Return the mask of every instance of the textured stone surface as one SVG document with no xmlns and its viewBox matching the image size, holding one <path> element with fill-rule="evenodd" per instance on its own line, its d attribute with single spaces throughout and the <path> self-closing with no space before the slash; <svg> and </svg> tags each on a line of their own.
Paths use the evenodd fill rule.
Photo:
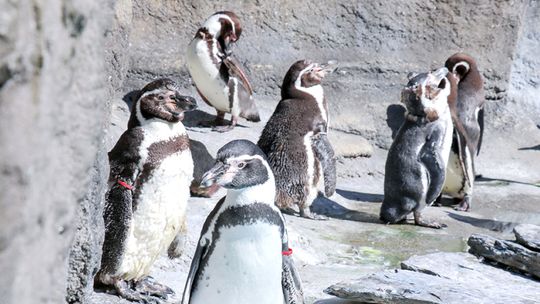
<svg viewBox="0 0 540 304">
<path fill-rule="evenodd" d="M 465 51 L 478 58 L 480 68 L 486 79 L 487 105 L 486 150 L 493 163 L 478 164 L 485 172 L 504 172 L 503 179 L 511 175 L 528 180 L 536 167 L 540 123 L 539 80 L 540 59 L 537 55 L 540 38 L 540 6 L 538 0 L 521 0 L 510 2 L 487 0 L 471 3 L 463 1 L 331 1 L 327 2 L 297 1 L 261 2 L 227 1 L 57 0 L 0 0 L 2 11 L 0 15 L 0 208 L 0 295 L 2 303 L 60 303 L 67 285 L 69 302 L 83 302 L 91 289 L 91 278 L 99 260 L 101 228 L 101 199 L 106 173 L 106 153 L 124 130 L 129 112 L 129 93 L 158 77 L 172 77 L 184 87 L 184 93 L 196 96 L 185 66 L 185 47 L 203 20 L 217 10 L 230 9 L 240 14 L 245 30 L 235 50 L 253 84 L 264 123 L 276 104 L 283 75 L 291 63 L 302 57 L 322 61 L 336 60 L 340 67 L 325 80 L 326 95 L 330 103 L 331 127 L 368 139 L 373 148 L 373 157 L 359 165 L 350 159 L 340 160 L 340 176 L 361 179 L 351 182 L 351 187 L 370 186 L 358 196 L 371 201 L 380 201 L 380 189 L 385 152 L 402 116 L 402 108 L 398 105 L 399 93 L 408 72 L 440 66 L 448 56 L 457 51 Z M 257 139 L 262 124 L 240 123 L 246 126 L 224 136 L 190 130 L 190 136 L 204 143 L 211 155 L 224 143 L 235 138 Z M 199 114 L 206 119 L 213 119 L 214 111 L 205 107 Z M 517 161 L 513 149 L 517 145 L 526 157 Z M 521 190 L 504 196 L 526 200 Z M 502 193 L 488 198 L 498 205 Z M 455 217 L 466 222 L 469 216 Z M 517 216 L 510 211 L 502 216 Z M 357 218 L 372 218 L 360 213 Z M 508 146 L 507 139 L 516 141 Z"/>
<path fill-rule="evenodd" d="M 303 1 L 266 2 L 257 4 L 234 1 L 217 2 L 205 0 L 192 3 L 133 1 L 124 0 L 124 12 L 133 12 L 128 39 L 130 46 L 126 50 L 129 63 L 125 85 L 128 90 L 140 87 L 141 83 L 159 75 L 175 77 L 187 88 L 191 84 L 185 65 L 185 47 L 205 18 L 216 11 L 226 8 L 237 12 L 242 20 L 244 31 L 235 49 L 235 54 L 245 67 L 259 101 L 278 96 L 282 78 L 291 63 L 300 58 L 307 58 L 319 61 L 337 60 L 339 68 L 327 78 L 327 97 L 333 105 L 330 109 L 333 128 L 362 135 L 376 145 L 388 148 L 391 142 L 387 119 L 393 115 L 390 106 L 399 102 L 399 93 L 408 72 L 424 70 L 442 65 L 448 56 L 458 51 L 466 51 L 478 59 L 480 69 L 486 79 L 489 112 L 506 112 L 500 108 L 510 89 L 517 102 L 523 98 L 517 91 L 528 90 L 532 97 L 538 89 L 537 76 L 532 73 L 539 63 L 534 54 L 538 41 L 538 1 L 525 0 L 506 2 L 485 0 L 478 3 L 435 1 L 343 1 L 333 1 L 324 5 L 315 2 Z M 538 109 L 538 102 L 529 98 L 530 108 Z M 499 125 L 505 120 L 497 118 Z M 496 123 L 492 118 L 487 123 Z"/>
<path fill-rule="evenodd" d="M 487 293 L 481 289 L 475 288 L 469 288 L 465 285 L 448 279 L 427 274 L 404 270 L 395 270 L 376 273 L 361 278 L 352 282 L 345 282 L 336 284 L 326 289 L 325 292 L 343 299 L 352 300 L 362 303 L 395 303 L 418 304 L 453 303 L 482 303 L 483 299 L 488 299 L 492 300 Z"/>
<path fill-rule="evenodd" d="M 522 224 L 514 227 L 514 233 L 516 237 L 517 242 L 523 245 L 528 248 L 536 251 L 540 251 L 540 226 L 529 224 Z"/>
<path fill-rule="evenodd" d="M 448 253 L 443 252 L 425 255 L 414 256 L 401 263 L 402 269 L 410 270 L 420 272 L 437 276 L 460 282 L 468 286 L 480 289 L 484 288 L 491 298 L 504 303 L 512 303 L 517 299 L 525 303 L 530 303 L 535 299 L 540 298 L 540 282 L 531 279 L 523 276 L 482 262 L 473 255 L 465 253 Z"/>
<path fill-rule="evenodd" d="M 328 288 L 325 292 L 344 299 L 370 303 L 522 303 L 533 304 L 540 296 L 540 282 L 483 263 L 471 254 L 463 253 L 434 253 L 426 255 L 412 257 L 401 264 L 402 270 L 389 271 L 372 274 L 349 283 L 339 283 Z"/>
<path fill-rule="evenodd" d="M 95 167 L 109 119 L 109 96 L 105 55 L 104 33 L 109 24 L 110 1 L 58 0 L 36 1 L 1 1 L 0 28 L 0 244 L 0 298 L 2 303 L 62 303 L 66 296 L 69 248 L 77 231 L 77 215 L 82 208 L 89 212 L 84 216 L 92 223 L 97 217 L 96 204 L 88 199 L 99 194 L 102 188 L 98 171 Z M 96 242 L 82 239 L 100 235 L 100 229 L 93 229 L 77 240 L 79 244 Z M 89 264 L 74 262 L 81 267 L 93 267 Z"/>
<path fill-rule="evenodd" d="M 511 267 L 529 274 L 540 279 L 540 253 L 538 252 L 532 251 L 514 242 L 502 240 L 490 236 L 474 234 L 468 239 L 468 244 L 470 247 L 469 252 Z"/>
</svg>

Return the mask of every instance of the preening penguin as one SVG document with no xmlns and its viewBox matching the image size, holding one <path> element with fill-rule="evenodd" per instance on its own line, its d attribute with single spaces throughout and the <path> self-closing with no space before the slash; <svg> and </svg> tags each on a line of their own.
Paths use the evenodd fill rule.
<svg viewBox="0 0 540 304">
<path fill-rule="evenodd" d="M 171 289 L 156 282 L 148 275 L 151 267 L 160 254 L 166 250 L 185 223 L 185 216 L 190 184 L 193 178 L 193 163 L 189 145 L 189 139 L 181 121 L 185 112 L 196 108 L 196 101 L 191 97 L 180 95 L 176 85 L 171 79 L 160 79 L 150 83 L 143 88 L 138 99 L 133 106 L 127 129 L 109 153 L 110 170 L 109 181 L 109 188 L 106 195 L 104 208 L 105 236 L 100 270 L 96 276 L 96 282 L 114 286 L 119 295 L 129 300 L 138 301 L 156 302 L 172 293 Z"/>
<path fill-rule="evenodd" d="M 450 154 L 449 163 L 446 173 L 446 181 L 443 189 L 443 193 L 459 200 L 459 204 L 455 210 L 467 211 L 471 208 L 472 201 L 473 185 L 475 177 L 474 163 L 476 155 L 478 155 L 481 146 L 484 124 L 484 110 L 483 108 L 485 100 L 483 86 L 483 79 L 478 69 L 475 61 L 471 56 L 461 53 L 457 53 L 448 58 L 445 65 L 449 70 L 459 81 L 456 102 L 450 104 L 450 108 L 454 125 L 454 131 L 452 147 Z"/>
<path fill-rule="evenodd" d="M 237 122 L 239 116 L 251 121 L 258 122 L 260 118 L 254 101 L 252 88 L 245 74 L 239 64 L 232 56 L 231 45 L 239 39 L 242 32 L 240 21 L 235 13 L 228 11 L 222 11 L 214 14 L 207 19 L 188 46 L 187 53 L 187 67 L 202 99 L 217 110 L 216 126 L 214 130 L 222 132 L 232 130 Z M 232 113 L 231 126 L 222 126 L 225 113 Z"/>
<path fill-rule="evenodd" d="M 380 219 L 387 223 L 396 223 L 406 219 L 407 215 L 413 212 L 416 225 L 434 228 L 442 228 L 441 224 L 424 220 L 421 216 L 421 212 L 424 207 L 433 203 L 440 194 L 445 180 L 445 175 L 452 138 L 453 127 L 448 102 L 448 97 L 455 88 L 447 77 L 448 68 L 442 68 L 433 72 L 414 75 L 409 81 L 402 93 L 401 99 L 407 109 L 406 118 L 399 130 L 389 150 L 385 166 L 384 197 L 380 212 Z"/>
<path fill-rule="evenodd" d="M 282 211 L 289 212 L 297 205 L 301 216 L 309 218 L 318 218 L 311 214 L 309 207 L 317 196 L 319 179 L 324 174 L 325 195 L 330 196 L 335 192 L 336 178 L 336 171 L 334 151 L 327 137 L 328 125 L 328 108 L 321 82 L 327 71 L 317 64 L 302 59 L 291 66 L 284 79 L 282 87 L 282 98 L 265 127 L 258 142 L 259 146 L 268 157 L 269 163 L 275 173 L 277 191 L 276 204 Z"/>
<path fill-rule="evenodd" d="M 222 147 L 218 152 L 215 165 L 204 176 L 202 184 L 209 186 L 216 183 L 227 189 L 227 195 L 219 201 L 204 223 L 185 286 L 182 304 L 256 303 L 263 304 L 304 303 L 300 280 L 290 255 L 292 251 L 288 246 L 287 232 L 284 225 L 284 220 L 279 210 L 274 204 L 275 190 L 274 176 L 263 152 L 254 144 L 246 140 L 235 140 Z"/>
</svg>

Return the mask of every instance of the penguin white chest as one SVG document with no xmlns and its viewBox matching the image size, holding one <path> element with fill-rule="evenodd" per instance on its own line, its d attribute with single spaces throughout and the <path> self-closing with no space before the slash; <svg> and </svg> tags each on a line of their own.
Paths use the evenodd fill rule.
<svg viewBox="0 0 540 304">
<path fill-rule="evenodd" d="M 449 161 L 446 172 L 445 182 L 443 190 L 443 193 L 447 194 L 453 197 L 463 197 L 463 186 L 465 177 L 461 166 L 459 157 L 453 150 L 450 154 Z"/>
<path fill-rule="evenodd" d="M 284 300 L 283 291 L 281 283 L 282 271 L 281 236 L 278 226 L 259 221 L 255 223 L 237 226 L 224 226 L 219 229 L 219 237 L 214 242 L 213 251 L 209 252 L 210 256 L 207 264 L 202 273 L 195 289 L 190 303 L 194 304 L 201 303 L 213 304 L 224 303 L 235 303 L 282 304 Z"/>
<path fill-rule="evenodd" d="M 229 90 L 228 86 L 221 77 L 219 70 L 215 65 L 214 60 L 218 60 L 221 65 L 221 60 L 214 54 L 217 54 L 216 42 L 214 40 L 213 49 L 209 51 L 209 47 L 206 41 L 199 39 L 195 39 L 188 45 L 187 56 L 187 63 L 188 69 L 193 80 L 198 89 L 215 108 L 221 111 L 228 112 L 230 111 L 229 95 Z"/>
<path fill-rule="evenodd" d="M 318 185 L 314 178 L 317 174 L 320 176 L 322 171 L 320 165 L 316 165 L 314 150 L 313 151 L 312 142 L 313 132 L 309 131 L 304 137 L 304 146 L 306 153 L 306 158 L 307 166 L 306 170 L 307 172 L 308 192 L 306 201 L 309 206 L 317 196 L 318 192 Z"/>
<path fill-rule="evenodd" d="M 141 149 L 141 156 L 143 160 L 138 169 L 142 169 L 139 179 L 143 174 L 147 174 L 142 182 L 138 184 L 138 196 L 133 197 L 136 208 L 133 213 L 126 246 L 119 271 L 125 280 L 138 279 L 148 274 L 155 260 L 166 250 L 181 227 L 185 218 L 187 203 L 190 194 L 189 187 L 193 178 L 193 160 L 189 149 L 178 151 L 164 158 L 149 171 L 144 171 L 148 155 L 148 148 L 153 143 L 166 139 L 168 134 L 164 132 L 164 138 L 146 136 Z M 164 131 L 170 131 L 177 135 L 174 128 L 172 130 L 165 128 Z M 180 125 L 181 131 L 185 129 Z"/>
</svg>

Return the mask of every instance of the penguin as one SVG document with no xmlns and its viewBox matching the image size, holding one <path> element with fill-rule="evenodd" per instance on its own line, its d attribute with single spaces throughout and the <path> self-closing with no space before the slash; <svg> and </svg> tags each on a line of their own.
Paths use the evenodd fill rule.
<svg viewBox="0 0 540 304">
<path fill-rule="evenodd" d="M 256 303 L 263 304 L 304 303 L 301 281 L 292 259 L 292 251 L 289 247 L 287 233 L 283 216 L 273 201 L 276 193 L 274 176 L 264 153 L 253 143 L 247 140 L 235 140 L 228 143 L 218 151 L 215 165 L 203 176 L 202 185 L 209 186 L 216 183 L 227 189 L 227 194 L 217 204 L 205 221 L 191 265 L 183 294 L 182 304 Z"/>
<path fill-rule="evenodd" d="M 195 98 L 180 95 L 176 83 L 169 79 L 163 78 L 147 84 L 141 91 L 132 111 L 127 128 L 109 154 L 110 171 L 103 215 L 105 227 L 105 235 L 102 251 L 101 267 L 96 276 L 96 283 L 112 286 L 120 296 L 128 300 L 158 303 L 173 293 L 171 289 L 157 282 L 148 275 L 154 262 L 169 246 L 179 231 L 185 228 L 185 216 L 190 185 L 193 178 L 193 163 L 186 131 L 181 121 L 185 112 L 196 108 Z"/>
<path fill-rule="evenodd" d="M 239 39 L 242 32 L 242 28 L 238 17 L 235 13 L 228 11 L 222 11 L 214 14 L 207 19 L 189 44 L 187 50 L 187 67 L 199 94 L 204 101 L 217 110 L 214 131 L 223 132 L 232 130 L 237 123 L 239 117 L 243 117 L 249 121 L 260 122 L 260 117 L 253 96 L 253 91 L 248 79 L 239 64 L 232 56 L 231 46 Z M 231 125 L 223 125 L 225 113 L 231 113 Z"/>
<path fill-rule="evenodd" d="M 329 70 L 307 60 L 300 60 L 292 65 L 284 78 L 281 90 L 281 100 L 266 125 L 258 141 L 258 145 L 267 156 L 276 177 L 276 204 L 283 212 L 294 213 L 295 204 L 298 206 L 300 216 L 313 219 L 325 219 L 325 217 L 313 214 L 309 208 L 318 194 L 318 186 L 320 178 L 324 177 L 325 196 L 330 196 L 334 194 L 336 185 L 336 162 L 334 150 L 328 139 L 328 106 L 321 83 L 322 79 Z"/>
<path fill-rule="evenodd" d="M 431 205 L 441 193 L 445 180 L 445 173 L 452 142 L 453 126 L 447 98 L 456 92 L 455 82 L 448 78 L 448 69 L 444 67 L 432 72 L 410 75 L 408 83 L 401 93 L 401 100 L 406 106 L 405 120 L 401 126 L 388 152 L 385 168 L 384 189 L 384 197 L 380 212 L 380 219 L 386 223 L 395 223 L 405 220 L 408 214 L 413 213 L 416 225 L 439 229 L 446 225 L 423 219 L 420 212 L 427 205 Z"/>
<path fill-rule="evenodd" d="M 468 211 L 472 203 L 473 186 L 475 177 L 474 161 L 480 150 L 483 135 L 484 123 L 484 105 L 485 99 L 483 85 L 483 79 L 477 67 L 476 61 L 469 55 L 462 53 L 456 53 L 446 60 L 445 65 L 449 70 L 459 81 L 456 102 L 450 104 L 450 108 L 454 125 L 453 141 L 449 161 L 449 165 L 446 172 L 446 181 L 442 193 L 451 197 L 458 201 L 458 205 L 455 209 L 461 211 Z"/>
</svg>

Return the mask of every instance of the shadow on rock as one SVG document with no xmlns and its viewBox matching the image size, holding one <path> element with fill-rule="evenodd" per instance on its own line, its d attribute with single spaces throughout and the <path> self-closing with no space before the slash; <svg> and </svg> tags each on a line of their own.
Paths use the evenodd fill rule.
<svg viewBox="0 0 540 304">
<path fill-rule="evenodd" d="M 359 192 L 352 191 L 339 189 L 336 189 L 336 192 L 343 197 L 349 200 L 350 200 L 375 203 L 381 203 L 383 200 L 384 196 L 380 194 L 375 194 Z"/>
<path fill-rule="evenodd" d="M 524 147 L 517 149 L 520 150 L 540 150 L 540 143 L 539 145 L 528 147 Z"/>
<path fill-rule="evenodd" d="M 131 112 L 132 106 L 140 97 L 140 90 L 133 90 L 126 94 L 122 99 L 125 102 Z"/>
<path fill-rule="evenodd" d="M 361 302 L 346 300 L 335 298 L 329 298 L 331 299 L 326 299 L 318 300 L 313 304 L 356 304 L 361 303 Z"/>
<path fill-rule="evenodd" d="M 201 110 L 195 109 L 197 110 L 190 111 L 185 113 L 185 117 L 183 121 L 184 126 L 192 128 L 212 128 L 212 126 L 205 126 L 204 123 L 212 123 L 216 119 L 216 115 L 213 115 Z M 224 119 L 223 122 L 224 125 L 230 125 L 231 121 L 227 119 Z M 237 123 L 235 127 L 245 127 L 247 126 Z"/>
<path fill-rule="evenodd" d="M 333 218 L 354 221 L 370 223 L 382 223 L 379 219 L 377 215 L 348 209 L 339 204 L 334 201 L 327 198 L 319 193 L 319 195 L 313 203 L 310 208 L 311 211 L 318 214 L 327 216 Z"/>
<path fill-rule="evenodd" d="M 540 187 L 540 185 L 532 183 L 525 182 L 512 180 L 495 178 L 491 178 L 482 176 L 478 176 L 475 180 L 475 182 L 481 182 L 479 183 L 485 182 L 487 186 L 488 185 L 498 186 L 501 185 L 506 185 L 510 183 L 520 184 L 525 185 L 531 186 Z"/>
<path fill-rule="evenodd" d="M 387 110 L 386 112 L 387 116 L 387 120 L 386 121 L 388 126 L 392 131 L 392 139 L 394 139 L 401 125 L 403 124 L 404 120 L 404 114 L 406 110 L 402 105 L 394 104 L 387 106 Z"/>
<path fill-rule="evenodd" d="M 501 232 L 506 233 L 511 232 L 514 227 L 518 225 L 518 223 L 498 221 L 496 220 L 475 218 L 475 217 L 459 214 L 447 212 L 448 216 L 453 219 L 469 224 L 473 226 L 487 229 L 493 231 Z"/>
</svg>

